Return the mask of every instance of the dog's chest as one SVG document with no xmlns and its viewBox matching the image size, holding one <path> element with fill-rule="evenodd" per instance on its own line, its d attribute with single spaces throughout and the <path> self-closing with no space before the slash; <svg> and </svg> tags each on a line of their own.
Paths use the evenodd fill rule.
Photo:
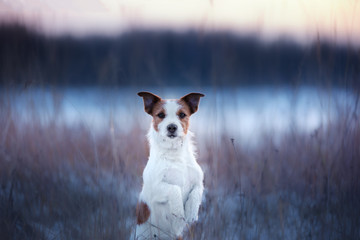
<svg viewBox="0 0 360 240">
<path fill-rule="evenodd" d="M 189 165 L 183 164 L 172 164 L 165 169 L 164 170 L 162 174 L 163 180 L 163 181 L 168 183 L 171 184 L 179 186 L 181 189 L 183 200 L 184 202 L 187 198 L 189 193 L 193 187 L 195 182 L 196 177 L 197 179 L 197 174 L 193 167 Z"/>
<path fill-rule="evenodd" d="M 196 165 L 190 162 L 182 162 L 162 161 L 158 161 L 149 164 L 146 168 L 144 172 L 144 182 L 150 181 L 153 185 L 159 182 L 163 182 L 174 185 L 179 186 L 182 192 L 183 200 L 185 200 L 196 182 L 200 180 L 201 176 L 198 171 L 198 169 Z"/>
</svg>

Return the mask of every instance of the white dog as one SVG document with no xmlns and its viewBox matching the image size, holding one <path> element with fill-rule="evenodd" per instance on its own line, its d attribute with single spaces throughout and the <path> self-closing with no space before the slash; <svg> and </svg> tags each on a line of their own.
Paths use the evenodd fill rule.
<svg viewBox="0 0 360 240">
<path fill-rule="evenodd" d="M 148 134 L 148 138 L 150 146 L 150 153 L 148 161 L 143 173 L 143 185 L 136 211 L 137 216 L 136 239 L 180 239 L 185 226 L 192 223 L 198 219 L 198 211 L 202 200 L 203 188 L 203 172 L 196 161 L 192 141 L 192 133 L 188 130 L 190 116 L 197 111 L 200 98 L 205 95 L 198 93 L 191 93 L 177 100 L 163 100 L 160 97 L 148 92 L 141 92 L 137 94 L 142 97 L 144 101 L 145 111 L 153 117 L 153 120 Z"/>
</svg>

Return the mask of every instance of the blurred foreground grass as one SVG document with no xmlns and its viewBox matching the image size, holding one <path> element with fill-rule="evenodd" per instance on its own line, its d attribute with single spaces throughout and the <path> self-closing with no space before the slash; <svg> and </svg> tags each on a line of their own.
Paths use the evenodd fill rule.
<svg viewBox="0 0 360 240">
<path fill-rule="evenodd" d="M 342 109 L 336 121 L 332 121 L 309 134 L 294 130 L 281 135 L 274 143 L 274 136 L 264 133 L 260 144 L 254 149 L 245 148 L 236 140 L 226 135 L 209 137 L 196 136 L 200 162 L 205 172 L 206 193 L 200 212 L 199 222 L 189 228 L 185 239 L 360 239 L 360 125 L 357 108 L 353 111 Z M 131 129 L 125 133 L 114 128 L 109 118 L 109 130 L 101 133 L 95 133 L 84 125 L 68 126 L 57 122 L 55 118 L 46 125 L 38 121 L 35 114 L 31 122 L 20 124 L 10 105 L 0 103 L 0 239 L 128 239 L 135 223 L 135 207 L 142 180 L 141 175 L 145 165 L 148 151 L 144 131 L 139 128 Z"/>
</svg>

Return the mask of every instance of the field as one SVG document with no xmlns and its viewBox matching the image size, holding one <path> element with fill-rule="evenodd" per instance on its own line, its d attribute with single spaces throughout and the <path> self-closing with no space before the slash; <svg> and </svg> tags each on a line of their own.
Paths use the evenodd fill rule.
<svg viewBox="0 0 360 240">
<path fill-rule="evenodd" d="M 315 128 L 305 131 L 290 121 L 290 127 L 280 132 L 267 130 L 259 126 L 256 144 L 244 144 L 244 136 L 240 137 L 230 131 L 214 131 L 214 122 L 206 122 L 204 117 L 194 117 L 194 126 L 204 125 L 203 131 L 192 128 L 196 135 L 199 162 L 205 173 L 205 195 L 200 210 L 199 221 L 186 231 L 186 239 L 360 239 L 360 127 L 358 99 L 359 95 L 354 90 L 354 101 L 349 105 L 341 105 L 330 115 L 321 115 L 321 122 Z M 135 208 L 142 181 L 141 175 L 147 159 L 148 149 L 145 135 L 150 120 L 142 110 L 141 99 L 134 105 L 127 105 L 121 113 L 117 112 L 100 115 L 103 127 L 101 131 L 93 129 L 86 121 L 87 116 L 82 116 L 84 121 L 69 123 L 64 120 L 62 106 L 68 101 L 55 91 L 51 92 L 52 104 L 49 111 L 39 110 L 45 104 L 30 100 L 28 105 L 17 106 L 13 98 L 24 95 L 23 90 L 18 95 L 2 94 L 0 104 L 0 239 L 129 239 L 135 224 Z M 230 105 L 228 111 L 218 107 L 213 114 L 217 126 L 222 125 L 222 119 L 233 118 L 232 110 L 236 111 L 240 106 Z M 203 99 L 205 104 L 219 101 L 219 96 L 215 94 Z M 21 114 L 24 110 L 28 113 L 25 117 Z M 121 101 L 113 104 L 125 104 Z M 124 122 L 129 124 L 124 129 Z M 205 109 L 209 111 L 210 103 Z M 129 93 L 136 95 L 136 91 Z"/>
</svg>

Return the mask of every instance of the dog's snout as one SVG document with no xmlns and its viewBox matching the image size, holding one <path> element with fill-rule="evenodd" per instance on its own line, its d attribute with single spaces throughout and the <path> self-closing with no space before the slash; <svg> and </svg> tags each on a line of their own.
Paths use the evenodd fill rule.
<svg viewBox="0 0 360 240">
<path fill-rule="evenodd" d="M 177 128 L 178 127 L 174 124 L 169 124 L 167 127 L 168 132 L 172 133 L 172 134 L 176 132 Z"/>
</svg>

